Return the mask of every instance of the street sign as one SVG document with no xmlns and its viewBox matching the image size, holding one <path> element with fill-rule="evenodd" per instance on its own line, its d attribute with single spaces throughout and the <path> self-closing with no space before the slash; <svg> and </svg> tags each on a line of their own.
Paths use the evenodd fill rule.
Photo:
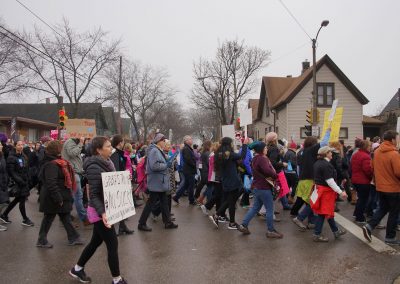
<svg viewBox="0 0 400 284">
<path fill-rule="evenodd" d="M 317 137 L 319 137 L 320 131 L 320 127 L 318 126 L 312 126 L 312 136 Z"/>
</svg>

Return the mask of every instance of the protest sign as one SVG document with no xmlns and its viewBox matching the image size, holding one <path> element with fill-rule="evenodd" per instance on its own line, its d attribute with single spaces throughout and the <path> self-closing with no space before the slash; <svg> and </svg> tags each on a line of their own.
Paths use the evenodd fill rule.
<svg viewBox="0 0 400 284">
<path fill-rule="evenodd" d="M 88 138 L 94 138 L 96 135 L 96 124 L 94 119 L 68 119 L 66 123 L 66 128 L 67 134 L 69 138 L 79 138 L 83 137 Z"/>
<path fill-rule="evenodd" d="M 119 171 L 115 172 L 102 172 L 102 180 L 104 199 L 105 211 L 107 219 L 109 224 L 114 224 L 118 222 L 136 214 L 133 200 L 130 176 L 130 173 L 127 171 Z"/>
<path fill-rule="evenodd" d="M 233 139 L 234 141 L 235 139 L 235 130 L 234 125 L 222 125 L 222 137 L 229 137 Z"/>
<path fill-rule="evenodd" d="M 330 122 L 330 115 L 332 110 L 329 110 L 325 111 L 323 129 L 321 138 L 322 137 L 324 137 L 327 129 L 330 123 L 331 123 L 331 132 L 329 142 L 333 142 L 339 140 L 340 129 L 342 120 L 343 112 L 343 107 L 338 107 L 340 108 L 336 108 L 335 114 L 333 118 L 332 122 Z"/>
</svg>

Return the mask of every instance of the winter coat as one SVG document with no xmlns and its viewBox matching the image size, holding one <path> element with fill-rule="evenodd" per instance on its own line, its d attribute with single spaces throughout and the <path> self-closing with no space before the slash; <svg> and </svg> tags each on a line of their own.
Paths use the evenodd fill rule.
<svg viewBox="0 0 400 284">
<path fill-rule="evenodd" d="M 234 152 L 226 152 L 224 153 L 217 153 L 218 157 L 217 157 L 221 162 L 220 172 L 223 191 L 231 191 L 241 189 L 243 186 L 237 170 L 237 161 L 243 157 L 241 155 Z"/>
<path fill-rule="evenodd" d="M 243 144 L 243 145 L 239 151 L 239 154 L 242 154 L 242 151 L 245 151 L 245 155 L 242 163 L 245 170 L 244 174 L 251 175 L 253 175 L 251 165 L 252 159 L 252 155 L 250 150 L 246 144 Z"/>
<path fill-rule="evenodd" d="M 364 150 L 360 149 L 352 156 L 352 160 L 351 164 L 352 170 L 352 178 L 351 180 L 353 184 L 368 184 L 372 181 L 373 173 L 370 153 Z"/>
<path fill-rule="evenodd" d="M 185 144 L 181 154 L 183 158 L 183 174 L 186 175 L 195 175 L 197 171 L 196 166 L 196 157 L 194 151 L 189 145 Z"/>
<path fill-rule="evenodd" d="M 287 163 L 291 162 L 290 163 L 292 167 L 292 171 L 295 172 L 297 171 L 297 159 L 296 152 L 292 149 L 288 149 L 285 154 L 283 158 L 283 161 Z M 286 172 L 290 172 L 286 169 L 285 170 Z"/>
<path fill-rule="evenodd" d="M 270 161 L 267 157 L 263 155 L 257 154 L 254 158 L 252 162 L 253 170 L 253 180 L 252 187 L 259 190 L 263 190 L 272 189 L 272 187 L 266 180 L 266 178 L 272 178 L 272 180 L 276 180 L 277 178 L 277 174 Z"/>
<path fill-rule="evenodd" d="M 395 192 L 400 193 L 400 155 L 396 148 L 390 141 L 385 141 L 375 150 L 374 154 L 373 167 L 376 186 L 376 190 L 382 192 Z"/>
<path fill-rule="evenodd" d="M 170 189 L 170 176 L 167 163 L 166 156 L 155 144 L 151 144 L 148 149 L 146 168 L 147 180 L 147 187 L 149 191 L 154 192 L 168 192 Z"/>
<path fill-rule="evenodd" d="M 114 151 L 111 156 L 110 158 L 114 165 L 116 171 L 125 171 L 126 169 L 127 159 L 124 154 L 124 151 L 118 149 L 114 149 Z"/>
<path fill-rule="evenodd" d="M 70 162 L 76 174 L 82 174 L 83 172 L 83 164 L 81 154 L 82 150 L 82 146 L 81 144 L 77 144 L 74 139 L 70 138 L 64 143 L 62 151 L 62 158 Z"/>
<path fill-rule="evenodd" d="M 281 157 L 279 149 L 278 149 L 277 145 L 271 144 L 269 146 L 268 144 L 268 149 L 267 156 L 271 162 L 276 172 L 279 173 L 283 168 L 283 164 L 281 161 Z"/>
<path fill-rule="evenodd" d="M 8 177 L 6 160 L 5 159 L 3 153 L 0 153 L 0 191 L 6 192 L 8 187 Z"/>
<path fill-rule="evenodd" d="M 26 157 L 22 154 L 18 154 L 15 152 L 11 152 L 7 159 L 7 170 L 9 177 L 17 184 L 18 188 L 16 193 L 16 197 L 25 196 L 29 196 L 29 180 L 28 165 Z"/>
<path fill-rule="evenodd" d="M 347 177 L 345 177 L 345 172 L 343 166 L 344 162 L 342 161 L 344 160 L 340 155 L 340 154 L 334 151 L 332 153 L 332 158 L 330 162 L 334 167 L 336 171 L 337 175 L 337 180 L 336 178 L 335 182 L 340 185 L 343 179 Z"/>
<path fill-rule="evenodd" d="M 205 182 L 209 181 L 208 180 L 209 162 L 209 160 L 210 152 L 208 151 L 201 153 L 201 163 L 202 167 L 200 171 L 201 173 L 201 180 Z"/>
<path fill-rule="evenodd" d="M 124 156 L 126 160 L 126 163 L 125 170 L 128 170 L 129 171 L 131 176 L 133 175 L 132 160 L 131 162 L 130 153 L 128 151 L 124 151 Z"/>
<path fill-rule="evenodd" d="M 43 166 L 41 169 L 39 176 L 42 185 L 39 198 L 40 202 L 40 206 L 39 210 L 46 214 L 69 213 L 72 211 L 73 198 L 71 189 L 65 187 L 65 178 L 61 167 L 54 162 L 52 162 L 58 158 L 52 156 L 46 155 L 43 161 Z"/>
<path fill-rule="evenodd" d="M 114 165 L 111 160 L 106 160 L 99 155 L 95 155 L 87 158 L 84 163 L 83 168 L 86 174 L 89 186 L 89 205 L 94 208 L 100 217 L 105 212 L 104 201 L 104 197 L 101 173 L 104 172 L 111 172 L 115 171 Z"/>
</svg>

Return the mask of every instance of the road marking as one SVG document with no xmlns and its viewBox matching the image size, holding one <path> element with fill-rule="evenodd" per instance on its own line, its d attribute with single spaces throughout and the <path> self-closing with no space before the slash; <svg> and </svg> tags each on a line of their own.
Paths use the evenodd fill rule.
<svg viewBox="0 0 400 284">
<path fill-rule="evenodd" d="M 364 237 L 362 230 L 362 228 L 358 226 L 341 215 L 337 213 L 335 213 L 335 220 L 343 227 L 349 232 L 351 233 L 363 242 L 370 246 L 371 248 L 380 253 L 382 252 L 394 254 L 398 254 L 400 252 L 386 244 L 382 241 L 374 236 L 372 237 L 372 241 L 371 243 L 367 241 Z"/>
</svg>

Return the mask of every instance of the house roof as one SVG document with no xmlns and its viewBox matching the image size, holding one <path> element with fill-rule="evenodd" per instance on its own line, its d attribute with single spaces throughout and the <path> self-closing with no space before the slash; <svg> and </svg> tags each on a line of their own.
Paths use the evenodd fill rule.
<svg viewBox="0 0 400 284">
<path fill-rule="evenodd" d="M 39 125 L 47 127 L 56 128 L 57 126 L 57 124 L 46 122 L 41 121 L 27 118 L 23 117 L 15 117 L 16 121 L 28 123 L 34 125 Z M 0 121 L 10 121 L 14 118 L 13 117 L 9 116 L 0 116 Z"/>
<path fill-rule="evenodd" d="M 362 122 L 364 125 L 367 124 L 374 124 L 381 125 L 385 124 L 385 122 L 373 117 L 368 116 L 364 115 L 363 114 L 363 118 Z"/>
<path fill-rule="evenodd" d="M 252 110 L 252 121 L 255 121 L 257 118 L 258 109 L 259 105 L 259 99 L 249 99 L 248 102 L 248 108 L 251 108 Z"/>
<path fill-rule="evenodd" d="M 382 111 L 381 114 L 382 115 L 383 113 L 398 109 L 400 108 L 400 87 L 397 92 L 392 98 Z"/>
<path fill-rule="evenodd" d="M 256 119 L 260 119 L 262 115 L 263 106 L 267 99 L 268 105 L 272 110 L 278 108 L 291 101 L 312 78 L 313 65 L 298 77 L 263 77 L 260 95 L 259 112 Z M 322 66 L 326 65 L 346 87 L 360 103 L 364 105 L 368 103 L 369 101 L 348 78 L 333 61 L 328 55 L 324 55 L 316 64 L 317 72 Z"/>
</svg>

